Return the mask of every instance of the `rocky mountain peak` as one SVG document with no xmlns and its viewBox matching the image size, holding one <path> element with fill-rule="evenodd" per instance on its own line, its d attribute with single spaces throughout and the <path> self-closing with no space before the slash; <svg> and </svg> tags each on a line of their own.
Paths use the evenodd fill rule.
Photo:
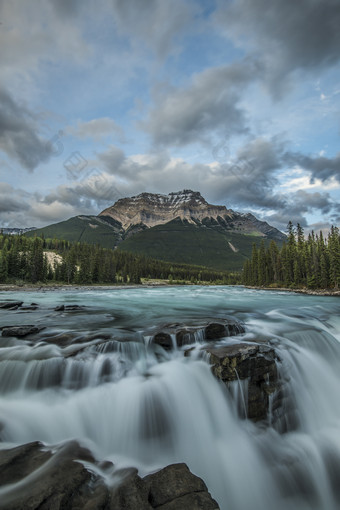
<svg viewBox="0 0 340 510">
<path fill-rule="evenodd" d="M 149 227 L 166 223 L 178 217 L 193 223 L 197 220 L 200 221 L 205 218 L 215 218 L 229 213 L 225 206 L 215 206 L 208 203 L 199 192 L 185 189 L 177 192 L 172 192 L 167 195 L 150 193 L 145 192 L 133 197 L 120 199 L 112 206 L 101 212 L 99 216 L 108 216 L 121 223 L 124 229 L 128 228 L 132 225 L 143 224 Z"/>
<path fill-rule="evenodd" d="M 167 223 L 177 218 L 196 225 L 201 224 L 205 227 L 238 233 L 252 234 L 256 232 L 262 236 L 282 241 L 286 236 L 267 223 L 259 220 L 250 213 L 239 213 L 220 205 L 209 204 L 203 197 L 200 192 L 186 189 L 176 192 L 172 192 L 166 195 L 145 192 L 135 196 L 121 199 L 98 215 L 105 220 L 109 217 L 120 223 L 124 232 L 134 226 L 138 226 L 137 230 Z"/>
</svg>

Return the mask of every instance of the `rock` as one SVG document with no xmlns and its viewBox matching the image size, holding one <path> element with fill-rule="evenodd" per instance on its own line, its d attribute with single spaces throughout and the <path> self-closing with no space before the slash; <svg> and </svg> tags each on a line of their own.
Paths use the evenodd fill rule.
<svg viewBox="0 0 340 510">
<path fill-rule="evenodd" d="M 156 507 L 164 504 L 174 499 L 189 493 L 192 492 L 200 492 L 208 490 L 205 484 L 202 480 L 191 473 L 186 464 L 182 463 L 168 466 L 154 474 L 146 476 L 144 480 L 149 486 L 149 500 L 153 507 Z"/>
<path fill-rule="evenodd" d="M 178 347 L 181 347 L 185 345 L 189 345 L 195 343 L 197 333 L 198 333 L 199 329 L 195 328 L 191 328 L 187 327 L 188 328 L 182 328 L 178 330 L 176 330 L 176 343 Z"/>
<path fill-rule="evenodd" d="M 84 306 L 76 305 L 65 305 L 65 310 L 68 311 L 80 311 L 85 309 L 85 307 Z"/>
<path fill-rule="evenodd" d="M 142 479 L 134 467 L 115 471 L 111 462 L 96 462 L 89 450 L 80 446 L 76 441 L 70 441 L 62 445 L 50 450 L 39 442 L 30 443 L 8 450 L 0 450 L 0 474 L 1 510 L 150 510 L 154 508 L 166 510 L 219 510 L 218 504 L 211 498 L 203 481 L 191 473 L 185 464 L 172 465 Z M 112 476 L 111 483 L 106 484 L 103 477 L 98 474 L 98 468 Z M 88 464 L 95 469 L 86 468 Z M 20 481 L 20 491 L 17 485 Z"/>
<path fill-rule="evenodd" d="M 48 460 L 51 458 L 51 452 L 47 451 L 44 451 L 42 443 L 37 442 L 33 442 L 8 450 L 0 450 L 0 485 L 5 485 L 14 483 L 24 478 L 37 469 Z"/>
<path fill-rule="evenodd" d="M 8 302 L 0 302 L 0 309 L 16 309 L 22 305 L 24 303 L 21 301 L 10 301 Z"/>
<path fill-rule="evenodd" d="M 233 381 L 248 379 L 248 404 L 247 417 L 255 421 L 264 420 L 268 417 L 269 407 L 269 396 L 274 395 L 272 406 L 275 410 L 278 408 L 278 399 L 280 398 L 281 382 L 279 381 L 276 364 L 278 358 L 273 348 L 266 345 L 240 343 L 220 347 L 216 346 L 205 349 L 210 355 L 210 361 L 214 375 L 227 384 L 227 386 Z"/>
<path fill-rule="evenodd" d="M 44 510 L 53 509 L 57 510 L 67 508 L 82 508 L 79 504 L 85 503 L 90 491 L 89 487 L 91 482 L 95 482 L 95 477 L 79 462 L 73 460 L 77 459 L 89 462 L 95 462 L 89 451 L 81 447 L 75 442 L 71 441 L 59 448 L 55 454 L 45 449 L 40 443 L 31 443 L 8 451 L 0 451 L 0 485 L 12 484 L 20 480 L 20 490 L 10 487 L 2 492 L 1 510 Z"/>
<path fill-rule="evenodd" d="M 48 343 L 54 344 L 63 347 L 70 345 L 75 342 L 75 341 L 79 336 L 78 334 L 71 332 L 64 332 L 46 336 L 45 335 L 40 339 L 38 340 Z"/>
<path fill-rule="evenodd" d="M 109 508 L 113 510 L 152 510 L 153 507 L 150 504 L 148 500 L 148 487 L 144 480 L 137 475 L 137 470 L 130 470 L 127 475 L 123 472 L 127 470 L 122 470 L 116 474 L 118 475 L 123 474 L 123 480 L 116 489 L 114 489 L 112 494 Z"/>
<path fill-rule="evenodd" d="M 25 337 L 32 334 L 36 334 L 46 328 L 42 326 L 28 325 L 23 325 L 21 326 L 7 326 L 2 328 L 2 336 L 5 337 Z"/>
<path fill-rule="evenodd" d="M 173 336 L 176 340 L 177 347 L 181 347 L 193 344 L 197 341 L 210 341 L 222 338 L 241 334 L 245 332 L 244 328 L 239 322 L 229 319 L 220 319 L 217 321 L 198 321 L 198 323 L 190 325 L 176 324 L 169 324 L 165 326 L 153 336 L 151 343 L 157 344 L 161 346 L 166 350 L 170 350 L 174 348 Z"/>
<path fill-rule="evenodd" d="M 173 348 L 173 344 L 172 339 L 170 334 L 165 332 L 160 332 L 156 334 L 155 334 L 152 340 L 152 343 L 160 346 L 167 351 L 172 350 Z"/>
<path fill-rule="evenodd" d="M 191 473 L 186 464 L 182 463 L 168 466 L 154 474 L 146 476 L 144 480 L 148 486 L 149 490 L 149 500 L 153 508 L 168 510 L 181 510 L 185 509 L 196 510 L 202 509 L 209 510 L 216 510 L 220 507 L 211 497 L 203 480 Z"/>
<path fill-rule="evenodd" d="M 245 332 L 244 327 L 238 322 L 227 319 L 222 322 L 211 322 L 206 326 L 204 331 L 206 340 L 214 340 L 225 337 L 234 336 L 241 334 Z"/>
<path fill-rule="evenodd" d="M 54 308 L 54 311 L 80 311 L 84 309 L 85 307 L 78 305 L 59 305 Z"/>
<path fill-rule="evenodd" d="M 175 499 L 164 505 L 155 508 L 158 510 L 219 510 L 219 507 L 216 501 L 212 499 L 211 495 L 207 492 L 201 492 L 195 493 L 187 494 L 181 497 Z"/>
<path fill-rule="evenodd" d="M 28 311 L 33 311 L 37 309 L 39 307 L 37 306 L 28 305 L 27 306 L 23 306 L 19 309 L 21 310 Z"/>
</svg>

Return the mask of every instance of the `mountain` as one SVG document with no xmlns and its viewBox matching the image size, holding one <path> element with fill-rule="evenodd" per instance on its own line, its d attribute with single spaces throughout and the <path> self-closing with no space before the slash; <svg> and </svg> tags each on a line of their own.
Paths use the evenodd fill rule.
<svg viewBox="0 0 340 510">
<path fill-rule="evenodd" d="M 195 220 L 201 221 L 207 217 L 216 219 L 223 216 L 231 216 L 233 211 L 228 211 L 225 206 L 215 206 L 207 203 L 200 193 L 189 190 L 184 190 L 179 192 L 166 195 L 147 193 L 143 193 L 134 197 L 120 199 L 112 206 L 101 212 L 98 216 L 108 216 L 121 223 L 124 229 L 126 229 L 133 225 L 142 224 L 148 227 L 153 227 L 156 225 L 163 224 L 178 218 L 186 220 L 190 223 L 195 223 Z"/>
<path fill-rule="evenodd" d="M 178 218 L 194 225 L 205 224 L 211 228 L 219 226 L 228 231 L 249 234 L 262 235 L 268 238 L 282 241 L 287 236 L 267 223 L 258 220 L 250 213 L 246 214 L 238 213 L 223 206 L 209 204 L 200 193 L 189 190 L 184 190 L 166 195 L 147 193 L 143 193 L 134 197 L 120 199 L 112 206 L 101 212 L 98 217 L 110 218 L 121 224 L 125 231 L 134 226 L 139 225 L 143 227 L 154 227 L 158 225 L 167 223 Z"/>
<path fill-rule="evenodd" d="M 81 216 L 73 217 L 65 221 L 54 224 L 41 228 L 35 230 L 26 234 L 28 237 L 43 236 L 46 238 L 59 239 L 74 242 L 85 242 L 91 244 L 99 244 L 106 248 L 113 248 L 123 240 L 123 231 L 120 224 L 116 224 L 115 220 L 107 221 L 97 216 Z"/>
<path fill-rule="evenodd" d="M 21 228 L 7 227 L 0 227 L 0 233 L 2 233 L 4 235 L 22 235 L 26 233 L 31 231 L 36 230 L 36 227 Z"/>
<path fill-rule="evenodd" d="M 202 265 L 220 270 L 240 270 L 246 258 L 250 257 L 253 243 L 259 243 L 262 238 L 268 244 L 272 239 L 280 243 L 286 238 L 284 234 L 267 223 L 259 220 L 254 215 L 236 212 L 223 206 L 209 204 L 198 191 L 184 190 L 166 195 L 145 193 L 133 197 L 120 199 L 110 207 L 104 210 L 97 216 L 77 216 L 65 221 L 28 233 L 29 236 L 43 235 L 47 238 L 55 238 L 99 244 L 105 247 L 114 248 L 118 246 L 120 250 L 143 254 L 155 258 L 168 261 Z"/>
</svg>

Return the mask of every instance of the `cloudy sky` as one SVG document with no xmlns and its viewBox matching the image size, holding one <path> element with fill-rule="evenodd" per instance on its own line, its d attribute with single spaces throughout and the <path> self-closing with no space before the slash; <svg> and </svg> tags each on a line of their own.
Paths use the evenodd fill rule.
<svg viewBox="0 0 340 510">
<path fill-rule="evenodd" d="M 200 191 L 208 201 L 241 211 L 248 211 L 284 230 L 289 219 L 316 230 L 340 221 L 340 0 L 101 0 L 0 0 L 0 226 L 41 226 L 66 219 L 77 214 L 96 214 L 121 197 L 134 195 L 144 191 L 166 193 L 186 188 Z"/>
</svg>

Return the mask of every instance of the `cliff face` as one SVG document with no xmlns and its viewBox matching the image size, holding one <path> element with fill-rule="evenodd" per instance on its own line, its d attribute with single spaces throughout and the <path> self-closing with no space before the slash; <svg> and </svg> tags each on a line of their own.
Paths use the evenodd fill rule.
<svg viewBox="0 0 340 510">
<path fill-rule="evenodd" d="M 112 206 L 101 212 L 99 216 L 111 218 L 120 223 L 125 231 L 134 225 L 140 225 L 145 228 L 168 223 L 176 218 L 187 221 L 193 224 L 209 223 L 210 227 L 219 227 L 229 231 L 240 233 L 251 233 L 278 240 L 283 240 L 286 236 L 265 222 L 260 221 L 250 214 L 241 214 L 222 206 L 209 204 L 200 193 L 190 190 L 184 190 L 166 195 L 145 193 L 129 198 L 120 199 Z"/>
<path fill-rule="evenodd" d="M 219 217 L 230 216 L 231 211 L 228 211 L 225 206 L 215 206 L 207 203 L 200 193 L 189 190 L 184 190 L 179 192 L 171 193 L 167 195 L 144 193 L 134 197 L 120 199 L 112 206 L 101 212 L 99 216 L 109 216 L 122 224 L 123 228 L 126 229 L 131 226 L 142 223 L 148 227 L 152 227 L 159 224 L 163 224 L 178 218 L 194 223 L 194 220 L 202 221 L 206 217 L 217 219 Z"/>
</svg>

